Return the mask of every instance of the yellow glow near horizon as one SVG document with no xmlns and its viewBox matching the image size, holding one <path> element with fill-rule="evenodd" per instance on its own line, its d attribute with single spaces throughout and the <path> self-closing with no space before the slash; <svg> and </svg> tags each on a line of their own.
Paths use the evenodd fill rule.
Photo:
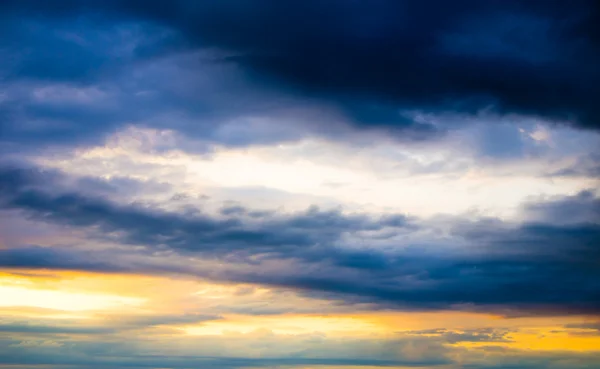
<svg viewBox="0 0 600 369">
<path fill-rule="evenodd" d="M 513 342 L 502 345 L 517 349 L 543 351 L 600 351 L 600 335 L 581 335 L 562 330 L 561 327 L 545 327 L 540 329 L 530 330 L 525 329 L 514 333 L 510 335 Z"/>
<path fill-rule="evenodd" d="M 21 287 L 4 286 L 0 285 L 0 295 L 2 298 L 0 301 L 0 307 L 13 307 L 17 306 L 34 307 L 70 311 L 102 310 L 125 306 L 141 305 L 142 300 L 111 295 L 75 293 L 53 290 L 44 290 Z"/>
<path fill-rule="evenodd" d="M 345 316 L 335 316 L 282 315 L 278 316 L 258 317 L 231 316 L 222 321 L 215 321 L 207 322 L 197 327 L 187 327 L 186 332 L 193 335 L 218 335 L 225 334 L 229 332 L 242 333 L 248 333 L 261 330 L 268 330 L 276 334 L 303 334 L 319 332 L 331 334 L 341 334 L 345 336 L 354 335 L 360 336 L 365 335 L 379 335 L 390 334 L 390 330 L 386 327 L 377 325 L 370 322 L 359 317 Z"/>
<path fill-rule="evenodd" d="M 153 330 L 151 325 L 140 328 L 150 337 L 157 337 L 161 334 L 184 339 L 206 336 L 237 336 L 242 339 L 249 339 L 262 332 L 284 338 L 294 336 L 317 334 L 332 338 L 390 339 L 415 335 L 420 330 L 443 329 L 454 332 L 466 332 L 483 328 L 507 330 L 509 342 L 459 342 L 451 345 L 467 349 L 485 346 L 497 346 L 511 349 L 535 351 L 600 351 L 600 336 L 591 332 L 563 328 L 569 324 L 577 324 L 589 321 L 590 317 L 579 316 L 561 317 L 526 317 L 509 319 L 490 314 L 454 311 L 414 312 L 339 311 L 326 314 L 306 313 L 288 313 L 261 315 L 227 313 L 227 307 L 268 301 L 275 306 L 288 306 L 291 298 L 298 305 L 322 307 L 328 302 L 306 298 L 291 292 L 278 292 L 267 287 L 212 283 L 187 279 L 172 279 L 164 277 L 73 272 L 42 272 L 30 275 L 28 271 L 0 273 L 0 318 L 29 317 L 50 321 L 65 320 L 94 322 L 89 324 L 116 324 L 120 316 L 126 319 L 134 317 L 166 317 L 165 328 L 177 328 L 168 331 Z M 189 314 L 220 315 L 221 319 L 192 323 L 175 319 L 170 324 L 168 317 Z"/>
<path fill-rule="evenodd" d="M 70 312 L 113 309 L 139 306 L 144 303 L 144 298 L 137 298 L 129 296 L 124 296 L 104 290 L 81 288 L 73 288 L 69 285 L 77 275 L 83 275 L 83 273 L 69 272 L 58 272 L 54 273 L 44 272 L 28 275 L 28 271 L 23 271 L 23 274 L 0 273 L 0 307 L 7 308 L 13 307 L 50 309 Z"/>
</svg>

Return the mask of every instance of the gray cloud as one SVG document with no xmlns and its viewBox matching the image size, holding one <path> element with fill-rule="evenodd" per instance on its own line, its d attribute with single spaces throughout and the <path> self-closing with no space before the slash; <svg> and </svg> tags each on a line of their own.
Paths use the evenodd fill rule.
<svg viewBox="0 0 600 369">
<path fill-rule="evenodd" d="M 150 272 L 194 274 L 225 281 L 246 282 L 298 289 L 315 296 L 344 300 L 349 303 L 374 303 L 382 308 L 433 309 L 452 307 L 471 309 L 495 309 L 506 314 L 517 314 L 521 311 L 534 311 L 540 314 L 598 313 L 598 272 L 600 225 L 596 222 L 559 224 L 541 221 L 513 224 L 494 219 L 468 221 L 458 218 L 448 220 L 454 238 L 465 240 L 468 246 L 446 249 L 423 246 L 391 238 L 384 244 L 387 249 L 350 247 L 345 244 L 347 235 L 359 231 L 393 230 L 397 234 L 412 234 L 436 225 L 398 215 L 388 215 L 378 218 L 357 214 L 346 215 L 338 211 L 321 211 L 315 208 L 292 214 L 271 213 L 260 217 L 245 217 L 239 210 L 226 217 L 213 216 L 199 212 L 185 214 L 166 212 L 137 205 L 119 205 L 102 198 L 54 189 L 43 174 L 14 169 L 1 172 L 2 207 L 22 210 L 39 221 L 56 223 L 87 230 L 89 236 L 124 244 L 144 245 L 148 249 L 136 263 L 130 257 L 117 262 L 105 252 L 92 253 L 98 258 L 91 259 L 76 250 L 49 248 L 19 248 L 3 250 L 0 259 L 5 266 L 22 267 L 28 266 Z M 201 271 L 188 265 L 159 262 L 153 250 L 169 250 L 173 257 L 185 256 L 230 263 L 232 268 Z M 589 215 L 587 203 L 580 200 L 591 194 L 583 194 L 529 207 L 548 210 L 549 218 L 562 207 L 572 216 Z M 274 267 L 277 263 L 288 266 L 284 269 Z"/>
<path fill-rule="evenodd" d="M 431 349 L 416 358 L 403 358 L 401 352 L 410 349 L 412 340 L 393 340 L 381 342 L 370 340 L 344 340 L 345 345 L 340 352 L 340 343 L 327 341 L 318 343 L 308 344 L 309 349 L 303 352 L 297 352 L 293 355 L 258 357 L 240 355 L 230 356 L 226 354 L 217 356 L 201 355 L 187 355 L 145 354 L 140 351 L 135 339 L 121 343 L 99 340 L 92 342 L 79 341 L 75 342 L 68 339 L 58 340 L 63 346 L 50 348 L 19 346 L 16 338 L 7 342 L 0 341 L 0 350 L 4 364 L 15 364 L 35 366 L 40 365 L 71 365 L 79 367 L 128 368 L 154 368 L 158 367 L 181 368 L 229 368 L 299 366 L 335 366 L 356 367 L 365 366 L 388 367 L 434 367 L 451 363 L 439 350 L 439 344 L 432 342 L 422 347 Z M 224 343 L 219 337 L 211 340 L 218 346 Z M 329 352 L 321 352 L 320 347 L 329 347 Z M 261 337 L 270 342 L 277 337 Z M 156 351 L 160 352 L 169 351 L 163 348 Z M 353 347 L 357 350 L 352 352 L 349 347 Z M 361 345 L 370 350 L 361 349 Z"/>
<path fill-rule="evenodd" d="M 548 121 L 566 121 L 580 128 L 597 129 L 598 113 L 593 96 L 598 95 L 597 2 L 579 0 L 570 5 L 510 1 L 486 3 L 469 0 L 457 2 L 427 1 L 422 4 L 408 1 L 340 2 L 303 1 L 302 5 L 263 0 L 251 4 L 227 0 L 216 5 L 180 0 L 165 4 L 159 1 L 56 1 L 51 5 L 39 0 L 3 1 L 2 54 L 0 72 L 4 77 L 0 113 L 3 142 L 21 145 L 79 144 L 95 142 L 129 123 L 172 129 L 205 142 L 195 149 L 216 142 L 234 146 L 295 140 L 311 133 L 346 139 L 346 132 L 338 127 L 340 122 L 349 123 L 356 132 L 372 131 L 410 140 L 435 137 L 445 129 L 410 116 L 407 111 L 435 113 L 455 112 L 471 117 L 490 107 L 496 114 L 538 117 Z M 33 101 L 31 96 L 40 86 L 96 87 L 107 94 L 88 103 Z M 481 138 L 488 154 L 510 158 L 519 147 L 517 131 L 498 129 L 499 136 Z M 20 85 L 26 95 L 14 96 Z"/>
<path fill-rule="evenodd" d="M 573 224 L 594 223 L 598 224 L 600 221 L 600 200 L 592 189 L 587 191 L 583 191 L 573 196 L 561 198 L 560 197 L 544 202 L 531 203 L 526 208 L 526 215 L 533 220 L 555 224 Z"/>
<path fill-rule="evenodd" d="M 87 320 L 70 320 L 65 324 L 50 320 L 36 319 L 18 320 L 20 319 L 0 319 L 0 332 L 13 335 L 18 334 L 30 336 L 45 335 L 106 335 L 126 333 L 126 332 L 166 326 L 199 324 L 199 323 L 221 319 L 220 316 L 196 314 L 173 314 L 171 315 L 141 315 L 129 316 L 125 315 L 103 316 L 102 321 L 94 323 Z"/>
<path fill-rule="evenodd" d="M 575 324 L 569 324 L 564 327 L 568 328 L 583 329 L 590 330 L 594 330 L 598 331 L 598 334 L 600 334 L 600 321 L 593 321 L 591 322 Z"/>
<path fill-rule="evenodd" d="M 434 329 L 403 332 L 401 333 L 420 336 L 428 336 L 437 337 L 450 344 L 454 344 L 462 342 L 512 342 L 512 340 L 507 337 L 511 332 L 510 330 L 497 329 L 493 328 L 484 328 L 456 331 L 450 330 L 442 328 L 443 329 Z"/>
</svg>

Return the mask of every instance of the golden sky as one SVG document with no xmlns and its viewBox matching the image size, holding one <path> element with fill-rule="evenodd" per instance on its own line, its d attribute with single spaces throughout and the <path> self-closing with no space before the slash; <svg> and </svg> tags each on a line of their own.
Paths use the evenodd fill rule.
<svg viewBox="0 0 600 369">
<path fill-rule="evenodd" d="M 483 360 L 501 363 L 509 359 L 540 361 L 556 356 L 595 359 L 600 355 L 600 335 L 596 329 L 582 327 L 594 321 L 594 317 L 579 315 L 563 316 L 503 317 L 496 314 L 454 311 L 406 312 L 359 310 L 330 301 L 307 297 L 297 293 L 247 284 L 217 284 L 202 280 L 139 275 L 30 270 L 5 270 L 0 276 L 0 319 L 3 341 L 14 342 L 3 351 L 8 356 L 68 352 L 72 350 L 90 351 L 89 361 L 99 360 L 96 355 L 132 349 L 141 355 L 165 355 L 168 368 L 171 359 L 178 356 L 227 358 L 238 357 L 258 361 L 270 358 L 303 358 L 317 366 L 327 363 L 328 358 L 354 360 L 366 368 L 370 359 L 377 368 L 383 362 L 399 368 L 430 363 L 437 368 L 445 362 L 475 362 Z"/>
</svg>

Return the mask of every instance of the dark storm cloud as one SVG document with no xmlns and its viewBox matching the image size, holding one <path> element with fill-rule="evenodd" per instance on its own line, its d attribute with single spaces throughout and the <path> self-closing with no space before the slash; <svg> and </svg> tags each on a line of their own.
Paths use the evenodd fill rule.
<svg viewBox="0 0 600 369">
<path fill-rule="evenodd" d="M 105 199 L 61 190 L 52 184 L 50 177 L 33 170 L 7 169 L 0 176 L 1 203 L 4 208 L 19 209 L 35 219 L 85 229 L 90 237 L 109 239 L 121 243 L 148 246 L 144 261 L 128 265 L 127 258 L 114 258 L 101 252 L 91 253 L 96 259 L 86 259 L 83 253 L 64 249 L 4 249 L 0 259 L 5 267 L 26 267 L 71 268 L 190 274 L 226 281 L 258 283 L 298 289 L 314 296 L 345 300 L 350 303 L 374 303 L 382 308 L 437 309 L 460 306 L 466 309 L 494 309 L 510 315 L 534 310 L 538 314 L 600 313 L 600 222 L 588 206 L 598 201 L 587 192 L 528 207 L 547 210 L 548 217 L 513 225 L 497 219 L 470 221 L 458 218 L 447 220 L 453 238 L 468 244 L 457 249 L 440 246 L 435 238 L 426 243 L 415 243 L 397 238 L 389 239 L 383 248 L 352 248 L 343 243 L 352 232 L 390 230 L 398 236 L 435 229 L 436 224 L 406 218 L 400 215 L 375 218 L 360 214 L 348 215 L 334 211 L 321 211 L 316 208 L 292 214 L 269 213 L 261 217 L 238 216 L 250 211 L 237 209 L 234 216 L 218 217 L 199 212 L 173 213 L 133 204 L 119 205 Z M 226 270 L 216 269 L 208 274 L 191 266 L 168 266 L 153 256 L 153 251 L 166 249 L 181 255 L 212 258 L 240 266 Z M 562 211 L 579 222 L 563 224 L 553 220 Z M 285 263 L 290 267 L 272 269 L 272 262 Z M 365 237 L 368 245 L 377 239 Z"/>
<path fill-rule="evenodd" d="M 576 118 L 581 126 L 598 127 L 598 111 L 594 103 L 598 90 L 599 75 L 596 67 L 600 50 L 598 34 L 598 7 L 595 1 L 579 1 L 568 5 L 557 2 L 475 1 L 313 1 L 282 2 L 267 0 L 263 1 L 227 1 L 216 3 L 183 2 L 168 11 L 162 5 L 157 8 L 150 6 L 137 10 L 133 4 L 128 11 L 164 22 L 181 31 L 191 42 L 225 49 L 237 54 L 231 59 L 263 78 L 272 78 L 302 94 L 331 100 L 355 119 L 358 126 L 399 126 L 412 123 L 401 119 L 395 110 L 399 108 L 464 111 L 470 113 L 494 103 L 500 112 L 531 114 L 551 119 Z"/>
<path fill-rule="evenodd" d="M 13 81 L 27 79 L 60 81 L 78 84 L 110 79 L 124 66 L 181 51 L 213 50 L 219 54 L 214 63 L 239 66 L 253 86 L 267 86 L 280 94 L 258 104 L 249 104 L 230 90 L 229 104 L 203 106 L 211 93 L 182 95 L 161 95 L 158 104 L 138 101 L 130 111 L 103 116 L 104 110 L 70 121 L 71 132 L 59 132 L 52 138 L 79 137 L 88 131 L 93 138 L 141 115 L 143 105 L 155 113 L 182 108 L 194 119 L 206 118 L 206 109 L 211 110 L 209 117 L 272 111 L 281 107 L 280 96 L 289 96 L 298 101 L 341 110 L 358 129 L 410 130 L 428 135 L 437 130 L 430 125 L 415 120 L 400 111 L 448 112 L 472 114 L 490 106 L 499 114 L 521 114 L 552 120 L 569 120 L 579 127 L 598 129 L 600 113 L 595 100 L 600 94 L 600 56 L 599 5 L 594 0 L 561 1 L 396 1 L 392 0 L 354 1 L 333 0 L 329 1 L 226 0 L 222 1 L 52 1 L 2 1 L 3 25 L 1 72 Z M 118 27 L 137 29 L 137 39 L 123 39 Z M 180 76 L 179 83 L 184 84 L 186 79 Z M 2 113 L 14 116 L 14 110 Z"/>
</svg>

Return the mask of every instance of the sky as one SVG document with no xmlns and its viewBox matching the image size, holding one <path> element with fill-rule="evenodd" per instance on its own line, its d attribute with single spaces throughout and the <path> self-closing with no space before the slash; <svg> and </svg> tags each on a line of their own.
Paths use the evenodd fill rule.
<svg viewBox="0 0 600 369">
<path fill-rule="evenodd" d="M 1 0 L 0 5 L 0 369 L 347 369 L 591 369 L 600 367 L 600 32 L 600 2 L 593 0 L 453 0 Z"/>
</svg>

